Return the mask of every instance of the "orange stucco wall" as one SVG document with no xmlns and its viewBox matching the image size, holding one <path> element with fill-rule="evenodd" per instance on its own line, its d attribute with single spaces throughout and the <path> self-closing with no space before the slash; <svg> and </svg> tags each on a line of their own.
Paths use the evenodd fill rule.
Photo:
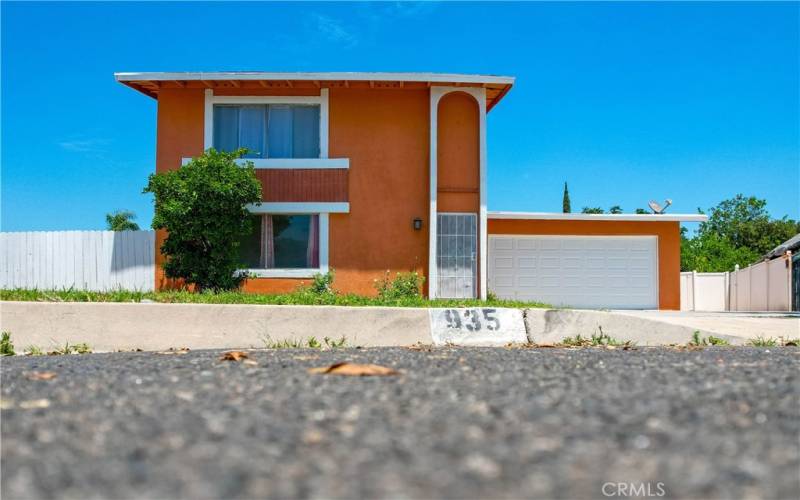
<svg viewBox="0 0 800 500">
<path fill-rule="evenodd" d="M 658 237 L 658 255 L 659 309 L 680 310 L 680 226 L 678 222 L 593 221 L 537 220 L 490 219 L 488 223 L 488 233 L 498 235 L 654 235 Z"/>
<path fill-rule="evenodd" d="M 204 96 L 203 89 L 179 89 L 171 90 L 165 89 L 160 93 L 158 105 L 157 129 L 156 172 L 178 169 L 183 157 L 197 156 L 203 152 Z M 164 259 L 159 250 L 166 235 L 165 231 L 161 230 L 156 232 L 156 252 L 155 281 L 157 289 L 180 285 L 166 280 L 161 265 Z"/>
<path fill-rule="evenodd" d="M 479 115 L 478 104 L 472 96 L 463 92 L 453 92 L 445 95 L 439 102 L 438 116 L 437 145 L 437 207 L 439 212 L 456 212 L 477 213 L 480 207 L 479 190 L 480 185 L 479 168 Z"/>
<path fill-rule="evenodd" d="M 330 88 L 329 93 L 329 158 L 350 158 L 348 187 L 350 214 L 330 214 L 329 263 L 336 273 L 335 286 L 339 291 L 363 294 L 375 294 L 374 281 L 388 270 L 392 272 L 415 270 L 426 276 L 428 267 L 429 147 L 429 93 L 427 89 L 364 89 Z M 202 89 L 162 90 L 159 96 L 157 150 L 157 171 L 179 168 L 181 158 L 200 154 L 203 149 L 204 94 Z M 246 291 L 268 293 L 292 292 L 301 282 L 309 280 L 264 278 L 248 280 L 243 287 Z M 216 95 L 309 95 L 319 91 L 283 89 L 246 90 L 236 89 L 215 89 Z M 161 267 L 157 266 L 156 284 L 160 287 L 170 286 L 163 278 Z M 424 221 L 422 230 L 413 230 L 413 219 L 419 217 Z M 158 234 L 157 245 L 161 245 L 163 234 Z"/>
</svg>

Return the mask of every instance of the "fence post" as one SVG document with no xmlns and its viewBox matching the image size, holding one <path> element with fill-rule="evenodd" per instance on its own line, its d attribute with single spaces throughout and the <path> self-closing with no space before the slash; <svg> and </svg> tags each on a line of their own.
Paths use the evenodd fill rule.
<svg viewBox="0 0 800 500">
<path fill-rule="evenodd" d="M 785 257 L 787 260 L 785 268 L 786 267 L 788 271 L 786 274 L 788 283 L 787 282 L 788 298 L 788 306 L 787 311 L 793 311 L 793 301 L 792 278 L 792 254 L 791 250 L 786 250 Z"/>
<path fill-rule="evenodd" d="M 735 305 L 735 309 L 732 310 L 738 311 L 739 309 L 738 297 L 739 298 L 738 292 L 738 288 L 739 274 L 740 266 L 736 263 L 734 269 L 735 282 L 734 289 Z"/>
<path fill-rule="evenodd" d="M 729 312 L 730 308 L 730 273 L 725 271 L 724 278 L 724 287 L 725 291 L 724 306 L 724 310 Z"/>
<path fill-rule="evenodd" d="M 693 269 L 692 274 L 692 311 L 696 311 L 697 279 L 697 271 Z"/>
<path fill-rule="evenodd" d="M 771 311 L 770 302 L 770 260 L 765 260 L 764 263 L 764 267 L 766 275 L 765 277 L 766 281 L 766 311 Z"/>
</svg>

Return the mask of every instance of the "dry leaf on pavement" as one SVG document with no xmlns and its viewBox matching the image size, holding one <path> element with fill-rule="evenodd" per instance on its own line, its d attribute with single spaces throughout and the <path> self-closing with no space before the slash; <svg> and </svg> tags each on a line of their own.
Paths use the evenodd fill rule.
<svg viewBox="0 0 800 500">
<path fill-rule="evenodd" d="M 354 376 L 379 376 L 396 375 L 401 373 L 395 369 L 373 364 L 357 364 L 345 362 L 341 362 L 329 366 L 309 369 L 309 373 L 324 374 L 328 374 Z"/>
<path fill-rule="evenodd" d="M 249 358 L 249 354 L 244 351 L 229 351 L 224 353 L 219 359 L 221 361 L 238 361 Z"/>
<path fill-rule="evenodd" d="M 27 378 L 30 380 L 50 380 L 56 378 L 58 375 L 54 372 L 49 371 L 45 371 L 39 372 L 35 371 L 27 374 Z"/>
<path fill-rule="evenodd" d="M 171 348 L 165 351 L 157 352 L 157 354 L 170 355 L 182 355 L 187 353 L 191 350 L 188 350 L 190 349 L 185 347 L 180 349 Z"/>
</svg>

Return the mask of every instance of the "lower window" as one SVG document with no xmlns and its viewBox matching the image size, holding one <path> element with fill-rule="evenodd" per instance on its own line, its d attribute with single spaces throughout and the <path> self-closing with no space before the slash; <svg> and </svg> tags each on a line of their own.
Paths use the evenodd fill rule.
<svg viewBox="0 0 800 500">
<path fill-rule="evenodd" d="M 243 267 L 250 269 L 316 269 L 320 267 L 319 221 L 320 217 L 316 214 L 299 214 L 295 215 L 283 214 L 253 214 L 252 219 L 252 232 L 240 242 L 240 256 Z"/>
</svg>

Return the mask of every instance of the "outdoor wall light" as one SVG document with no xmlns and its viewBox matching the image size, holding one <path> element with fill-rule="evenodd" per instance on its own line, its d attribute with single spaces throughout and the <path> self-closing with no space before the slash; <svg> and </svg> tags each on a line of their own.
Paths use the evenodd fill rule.
<svg viewBox="0 0 800 500">
<path fill-rule="evenodd" d="M 420 218 L 414 218 L 413 221 L 413 226 L 414 230 L 420 230 L 422 227 L 422 219 Z"/>
</svg>

